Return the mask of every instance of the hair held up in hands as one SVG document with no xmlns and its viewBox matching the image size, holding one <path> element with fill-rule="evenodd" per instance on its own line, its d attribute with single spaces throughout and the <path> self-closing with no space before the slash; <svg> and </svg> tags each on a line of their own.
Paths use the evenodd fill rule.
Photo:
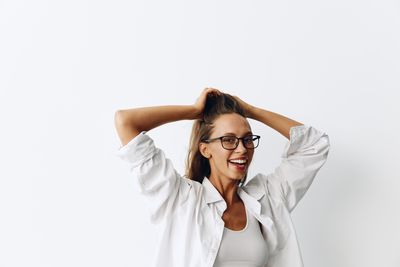
<svg viewBox="0 0 400 267">
<path fill-rule="evenodd" d="M 227 114 L 236 113 L 244 117 L 246 117 L 243 109 L 233 96 L 225 93 L 219 94 L 208 94 L 203 112 L 201 118 L 194 121 L 192 128 L 189 144 L 189 149 L 186 164 L 186 177 L 192 180 L 202 183 L 205 176 L 209 177 L 211 171 L 210 167 L 209 160 L 202 155 L 199 149 L 199 145 L 201 141 L 210 138 L 214 126 L 214 122 L 221 114 Z"/>
</svg>

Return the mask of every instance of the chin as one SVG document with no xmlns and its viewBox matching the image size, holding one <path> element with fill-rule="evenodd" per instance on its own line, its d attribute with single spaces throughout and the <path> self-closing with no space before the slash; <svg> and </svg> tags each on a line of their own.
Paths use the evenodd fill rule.
<svg viewBox="0 0 400 267">
<path fill-rule="evenodd" d="M 247 177 L 247 171 L 246 173 L 240 174 L 237 173 L 232 176 L 231 175 L 232 179 L 239 181 Z"/>
</svg>

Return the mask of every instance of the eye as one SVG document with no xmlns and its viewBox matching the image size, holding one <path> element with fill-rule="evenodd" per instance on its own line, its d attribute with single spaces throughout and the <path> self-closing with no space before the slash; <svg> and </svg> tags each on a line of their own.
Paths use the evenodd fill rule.
<svg viewBox="0 0 400 267">
<path fill-rule="evenodd" d="M 252 136 L 247 136 L 243 138 L 243 141 L 248 144 L 251 144 L 256 138 Z"/>
<path fill-rule="evenodd" d="M 225 143 L 234 144 L 236 143 L 236 137 L 223 137 L 222 141 Z"/>
</svg>

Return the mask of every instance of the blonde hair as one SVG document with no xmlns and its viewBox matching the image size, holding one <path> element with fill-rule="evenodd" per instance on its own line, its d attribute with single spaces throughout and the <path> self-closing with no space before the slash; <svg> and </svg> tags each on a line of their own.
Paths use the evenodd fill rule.
<svg viewBox="0 0 400 267">
<path fill-rule="evenodd" d="M 202 155 L 199 149 L 199 145 L 202 140 L 209 139 L 214 127 L 214 122 L 220 115 L 227 114 L 236 113 L 246 118 L 243 108 L 240 105 L 231 95 L 223 93 L 219 95 L 209 94 L 207 97 L 202 119 L 194 121 L 189 142 L 189 149 L 186 161 L 186 177 L 192 180 L 202 183 L 205 176 L 209 177 L 211 170 L 209 160 Z M 242 184 L 245 182 L 246 176 L 241 183 Z"/>
</svg>

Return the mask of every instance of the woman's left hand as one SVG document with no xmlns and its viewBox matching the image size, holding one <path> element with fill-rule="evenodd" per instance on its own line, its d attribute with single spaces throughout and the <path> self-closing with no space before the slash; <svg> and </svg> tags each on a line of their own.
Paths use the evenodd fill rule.
<svg viewBox="0 0 400 267">
<path fill-rule="evenodd" d="M 235 96 L 232 95 L 232 96 L 240 105 L 244 110 L 246 117 L 252 118 L 253 110 L 255 107 L 247 103 L 241 99 L 239 97 Z"/>
</svg>

